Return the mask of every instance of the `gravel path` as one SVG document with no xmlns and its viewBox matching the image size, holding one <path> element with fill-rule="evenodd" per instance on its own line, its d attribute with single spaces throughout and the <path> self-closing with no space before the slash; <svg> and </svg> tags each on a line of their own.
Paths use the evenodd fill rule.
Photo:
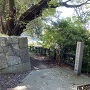
<svg viewBox="0 0 90 90">
<path fill-rule="evenodd" d="M 29 70 L 28 72 L 26 72 L 15 74 L 1 74 L 0 77 L 0 90 L 7 90 L 7 88 L 12 88 L 16 86 L 17 86 L 17 83 L 18 85 L 21 81 L 23 79 L 29 74 Z"/>
<path fill-rule="evenodd" d="M 51 68 L 55 67 L 54 63 L 47 59 L 41 59 L 43 60 L 39 59 L 32 58 L 31 63 L 31 70 L 35 70 L 42 69 Z M 41 58 L 41 57 L 40 56 L 40 58 Z"/>
</svg>

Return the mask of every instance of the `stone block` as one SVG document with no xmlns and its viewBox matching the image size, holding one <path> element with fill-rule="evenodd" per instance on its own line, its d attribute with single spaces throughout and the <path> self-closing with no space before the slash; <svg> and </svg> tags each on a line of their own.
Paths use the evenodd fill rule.
<svg viewBox="0 0 90 90">
<path fill-rule="evenodd" d="M 3 69 L 8 67 L 7 63 L 6 62 L 2 62 L 2 64 L 0 61 L 0 69 Z"/>
<path fill-rule="evenodd" d="M 20 37 L 16 36 L 11 36 L 7 38 L 8 43 L 17 44 L 18 44 L 18 38 Z"/>
<path fill-rule="evenodd" d="M 0 69 L 6 68 L 7 67 L 7 63 L 5 54 L 3 53 L 1 53 L 0 56 Z"/>
<path fill-rule="evenodd" d="M 25 63 L 30 61 L 29 52 L 28 53 L 28 48 L 23 48 L 21 49 L 20 50 L 20 55 L 22 63 Z"/>
<path fill-rule="evenodd" d="M 20 72 L 21 70 L 21 72 L 26 69 L 26 68 L 27 67 L 28 70 L 28 68 L 30 68 L 26 66 L 24 66 L 28 64 L 24 64 L 22 63 L 26 63 L 30 64 L 30 61 L 28 49 L 28 42 L 26 37 L 11 36 L 9 37 L 1 37 L 0 40 L 0 69 L 5 69 L 4 70 L 5 74 L 7 71 L 7 73 L 12 72 L 12 74 L 15 70 L 16 72 L 19 71 Z M 1 70 L 0 71 L 1 73 Z"/>
<path fill-rule="evenodd" d="M 8 52 L 8 48 L 10 47 L 6 46 L 3 46 L 2 48 L 4 53 L 7 53 Z"/>
<path fill-rule="evenodd" d="M 13 49 L 13 51 L 15 55 L 15 56 L 19 56 L 20 58 L 20 54 L 19 50 L 15 49 Z"/>
<path fill-rule="evenodd" d="M 3 37 L 0 37 L 0 45 L 2 46 L 6 46 L 7 44 L 7 38 Z"/>
<path fill-rule="evenodd" d="M 18 40 L 19 36 L 12 36 L 11 38 L 12 40 L 13 45 L 14 44 L 18 44 Z"/>
<path fill-rule="evenodd" d="M 12 44 L 11 48 L 14 55 L 19 56 L 20 56 L 19 48 L 18 44 Z"/>
<path fill-rule="evenodd" d="M 14 56 L 15 54 L 13 50 L 13 47 L 9 46 L 8 49 L 8 53 L 7 51 L 6 56 Z"/>
<path fill-rule="evenodd" d="M 0 45 L 0 53 L 4 52 L 3 51 L 3 49 Z"/>
<path fill-rule="evenodd" d="M 12 45 L 8 46 L 8 52 L 6 52 L 6 55 L 9 56 L 20 56 L 19 49 L 18 45 L 15 44 L 14 46 Z"/>
<path fill-rule="evenodd" d="M 21 61 L 20 57 L 16 56 L 8 56 L 7 59 L 8 66 L 16 65 L 17 64 L 21 63 Z"/>
<path fill-rule="evenodd" d="M 12 44 L 13 48 L 17 50 L 19 50 L 19 45 L 17 44 Z"/>
<path fill-rule="evenodd" d="M 12 41 L 11 37 L 7 37 L 7 41 L 9 43 L 7 44 L 12 43 Z"/>
<path fill-rule="evenodd" d="M 0 60 L 0 64 L 7 63 L 7 61 L 5 60 Z"/>
<path fill-rule="evenodd" d="M 0 53 L 0 61 L 6 61 L 6 57 L 4 53 Z"/>
<path fill-rule="evenodd" d="M 27 37 L 22 37 L 24 38 L 20 37 L 19 40 L 19 47 L 22 48 L 28 47 L 28 44 Z"/>
<path fill-rule="evenodd" d="M 25 64 L 20 63 L 20 64 L 15 65 L 7 67 L 7 68 L 0 70 L 0 73 L 17 73 L 26 71 L 30 71 L 31 69 L 30 63 L 23 63 Z"/>
</svg>

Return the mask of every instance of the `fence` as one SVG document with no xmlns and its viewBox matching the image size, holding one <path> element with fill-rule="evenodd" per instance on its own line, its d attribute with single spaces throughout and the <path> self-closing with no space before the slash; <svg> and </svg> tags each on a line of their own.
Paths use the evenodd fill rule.
<svg viewBox="0 0 90 90">
<path fill-rule="evenodd" d="M 50 55 L 50 49 L 45 48 L 41 47 L 30 46 L 29 49 L 29 51 L 41 54 L 42 55 L 46 55 L 46 56 Z"/>
<path fill-rule="evenodd" d="M 63 51 L 62 56 L 62 60 L 63 62 L 68 64 L 72 66 L 76 65 L 75 64 L 75 59 L 76 49 L 76 45 L 67 45 L 69 46 L 65 46 L 62 51 Z"/>
<path fill-rule="evenodd" d="M 63 58 L 62 62 L 63 60 L 63 62 L 68 64 L 72 66 L 74 66 L 75 62 L 75 55 L 74 54 L 70 54 L 64 53 L 63 56 L 62 60 Z"/>
<path fill-rule="evenodd" d="M 54 49 L 54 50 L 49 49 L 51 48 L 46 48 L 40 47 L 30 46 L 29 49 L 30 52 L 34 52 L 39 54 L 47 56 L 53 60 L 55 63 L 57 59 L 57 58 L 61 60 L 58 60 L 60 64 L 61 62 L 66 63 L 72 66 L 74 66 L 75 62 L 75 57 L 76 45 L 72 46 L 74 45 L 71 46 L 68 46 L 64 47 L 62 51 L 58 50 Z M 58 51 L 59 53 L 56 52 Z M 57 54 L 58 54 L 58 55 L 57 56 Z"/>
<path fill-rule="evenodd" d="M 47 56 L 54 61 L 55 59 L 55 54 L 54 56 L 55 52 L 56 51 L 51 50 L 50 48 L 46 48 L 40 47 L 30 46 L 29 48 L 29 52 L 33 52 L 39 54 L 46 56 Z"/>
</svg>

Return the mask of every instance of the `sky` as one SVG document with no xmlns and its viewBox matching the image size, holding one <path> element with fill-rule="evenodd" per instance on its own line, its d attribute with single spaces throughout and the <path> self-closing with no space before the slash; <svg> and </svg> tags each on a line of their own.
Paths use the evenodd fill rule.
<svg viewBox="0 0 90 90">
<path fill-rule="evenodd" d="M 56 8 L 56 12 L 55 16 L 57 17 L 52 17 L 50 16 L 51 19 L 56 22 L 58 18 L 60 19 L 64 19 L 68 17 L 72 17 L 74 13 L 74 9 L 72 8 L 61 7 L 57 7 L 59 8 Z M 50 22 L 47 23 L 49 24 Z M 58 14 L 57 15 L 57 13 L 58 13 Z M 50 24 L 50 25 L 51 25 L 52 24 Z"/>
<path fill-rule="evenodd" d="M 58 6 L 57 11 L 61 12 L 59 11 L 63 12 L 59 15 L 61 17 L 59 18 L 63 18 L 72 17 L 74 14 L 74 9 L 72 8 L 60 7 L 59 8 Z M 90 21 L 86 24 L 86 28 L 90 31 Z"/>
<path fill-rule="evenodd" d="M 61 11 L 62 13 L 60 15 L 61 18 L 71 17 L 72 16 L 74 12 L 73 8 L 60 7 L 59 7 L 55 10 L 59 12 Z"/>
</svg>

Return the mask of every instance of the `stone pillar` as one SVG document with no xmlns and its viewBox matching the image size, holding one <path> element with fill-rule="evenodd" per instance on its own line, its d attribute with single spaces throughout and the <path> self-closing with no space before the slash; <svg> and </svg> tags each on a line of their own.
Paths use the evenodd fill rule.
<svg viewBox="0 0 90 90">
<path fill-rule="evenodd" d="M 85 42 L 77 42 L 76 54 L 75 61 L 74 72 L 76 75 L 80 75 L 81 73 L 82 61 L 83 55 L 84 43 Z"/>
<path fill-rule="evenodd" d="M 0 37 L 0 73 L 13 73 L 22 72 L 30 69 L 30 60 L 28 48 L 28 41 L 26 37 L 11 36 L 9 37 Z"/>
<path fill-rule="evenodd" d="M 29 58 L 30 60 L 28 47 L 28 42 L 27 37 L 22 37 L 24 38 L 20 38 L 18 39 L 19 45 L 19 50 L 21 61 L 22 63 L 26 63 L 30 61 Z"/>
</svg>

